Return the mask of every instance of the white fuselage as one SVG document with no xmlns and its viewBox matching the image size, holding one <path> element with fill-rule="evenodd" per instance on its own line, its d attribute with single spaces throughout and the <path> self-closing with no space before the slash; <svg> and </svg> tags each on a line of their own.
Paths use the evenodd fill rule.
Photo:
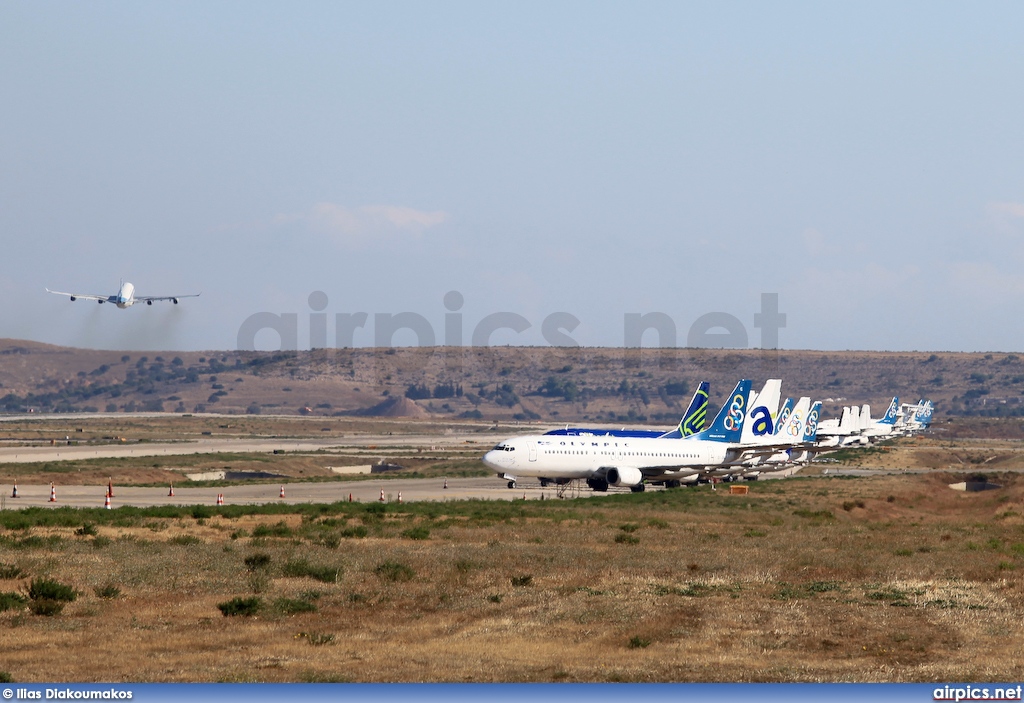
<svg viewBox="0 0 1024 703">
<path fill-rule="evenodd" d="M 707 466 L 715 466 L 728 462 L 732 453 L 729 444 L 701 440 L 649 438 L 624 438 L 605 435 L 563 436 L 535 435 L 513 438 L 502 442 L 484 455 L 483 462 L 500 475 L 560 479 L 584 479 L 601 474 L 610 468 L 641 471 L 645 477 L 673 479 L 691 476 Z"/>
<path fill-rule="evenodd" d="M 118 308 L 123 309 L 131 306 L 135 303 L 134 296 L 134 287 L 132 283 L 126 282 L 121 284 L 118 292 L 112 301 Z"/>
</svg>

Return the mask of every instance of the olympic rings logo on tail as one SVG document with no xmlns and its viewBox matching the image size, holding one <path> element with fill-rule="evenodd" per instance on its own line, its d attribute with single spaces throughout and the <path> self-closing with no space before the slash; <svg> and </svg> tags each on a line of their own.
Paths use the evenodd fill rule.
<svg viewBox="0 0 1024 703">
<path fill-rule="evenodd" d="M 776 426 L 780 428 L 785 426 L 789 418 L 792 411 L 792 407 L 785 407 L 780 415 L 777 420 Z"/>
<path fill-rule="evenodd" d="M 799 411 L 792 413 L 790 423 L 787 428 L 788 435 L 795 437 L 801 434 L 800 430 L 802 417 L 800 412 Z"/>
<path fill-rule="evenodd" d="M 726 430 L 732 431 L 740 427 L 743 420 L 743 408 L 746 402 L 742 394 L 736 394 L 733 399 L 727 415 L 723 422 L 724 426 Z"/>
<path fill-rule="evenodd" d="M 811 437 L 816 431 L 819 415 L 817 411 L 812 411 L 808 416 L 806 428 L 804 434 L 805 437 Z"/>
</svg>

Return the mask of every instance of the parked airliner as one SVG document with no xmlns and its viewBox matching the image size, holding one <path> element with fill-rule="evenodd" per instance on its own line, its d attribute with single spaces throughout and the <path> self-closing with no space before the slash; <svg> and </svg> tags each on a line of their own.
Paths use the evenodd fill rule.
<svg viewBox="0 0 1024 703">
<path fill-rule="evenodd" d="M 110 303 L 121 309 L 128 308 L 135 304 L 144 302 L 149 305 L 159 301 L 171 301 L 177 305 L 180 298 L 197 297 L 201 294 L 194 294 L 170 296 L 136 296 L 134 285 L 129 282 L 122 282 L 117 293 L 109 296 L 86 294 L 68 293 L 46 289 L 48 292 L 69 297 L 72 302 L 78 299 L 95 300 L 100 304 Z"/>
<path fill-rule="evenodd" d="M 483 462 L 507 480 L 512 488 L 517 478 L 524 476 L 553 480 L 570 479 L 585 479 L 591 488 L 598 491 L 606 491 L 609 486 L 626 486 L 635 492 L 644 491 L 644 481 L 675 480 L 699 473 L 707 467 L 728 463 L 738 457 L 736 451 L 744 423 L 751 382 L 743 379 L 737 385 L 708 429 L 686 438 L 540 435 L 516 437 L 501 442 L 483 456 Z"/>
</svg>

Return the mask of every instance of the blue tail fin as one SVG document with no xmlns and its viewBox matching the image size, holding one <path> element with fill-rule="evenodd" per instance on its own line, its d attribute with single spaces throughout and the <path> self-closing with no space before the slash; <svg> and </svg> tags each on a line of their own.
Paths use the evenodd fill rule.
<svg viewBox="0 0 1024 703">
<path fill-rule="evenodd" d="M 923 426 L 927 428 L 930 424 L 932 418 L 933 406 L 931 401 L 920 401 L 921 410 L 919 410 L 916 417 L 918 422 Z"/>
<path fill-rule="evenodd" d="M 893 425 L 896 423 L 899 407 L 899 398 L 894 396 L 884 416 L 879 422 L 881 424 Z"/>
<path fill-rule="evenodd" d="M 796 402 L 794 398 L 786 398 L 779 413 L 776 418 L 775 425 L 775 434 L 779 434 L 782 428 L 786 425 L 793 410 Z"/>
<path fill-rule="evenodd" d="M 820 418 L 822 403 L 821 401 L 816 401 L 809 411 L 802 440 L 803 443 L 814 443 L 816 439 L 818 423 Z"/>
<path fill-rule="evenodd" d="M 679 424 L 675 429 L 660 436 L 660 438 L 683 438 L 700 432 L 704 427 L 707 415 L 709 382 L 703 380 L 698 386 Z"/>
<path fill-rule="evenodd" d="M 750 393 L 751 382 L 748 378 L 739 382 L 732 393 L 728 397 L 710 427 L 695 435 L 691 435 L 690 439 L 731 443 L 739 443 L 746 413 L 747 401 Z"/>
</svg>

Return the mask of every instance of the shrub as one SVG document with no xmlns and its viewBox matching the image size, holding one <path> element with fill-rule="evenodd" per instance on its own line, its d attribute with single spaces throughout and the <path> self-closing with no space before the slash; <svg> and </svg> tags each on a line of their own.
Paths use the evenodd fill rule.
<svg viewBox="0 0 1024 703">
<path fill-rule="evenodd" d="M 614 540 L 616 543 L 623 544 L 637 544 L 640 542 L 639 538 L 630 534 L 626 533 L 620 533 L 616 535 Z"/>
<path fill-rule="evenodd" d="M 14 683 L 14 679 L 10 673 L 5 671 L 0 671 L 0 683 L 8 684 L 9 683 Z"/>
<path fill-rule="evenodd" d="M 26 597 L 14 592 L 2 592 L 0 595 L 0 612 L 17 609 L 23 606 L 26 601 Z"/>
<path fill-rule="evenodd" d="M 318 609 L 316 605 L 306 600 L 298 599 L 292 599 L 283 597 L 275 600 L 273 605 L 274 609 L 279 611 L 284 614 L 291 615 L 306 612 L 314 612 Z"/>
<path fill-rule="evenodd" d="M 28 591 L 29 598 L 35 601 L 50 600 L 68 602 L 74 601 L 77 597 L 77 594 L 73 588 L 67 585 L 48 579 L 39 578 L 33 580 L 30 584 Z"/>
<path fill-rule="evenodd" d="M 523 575 L 514 576 L 510 579 L 512 586 L 519 587 L 523 587 L 528 586 L 532 584 L 532 575 L 525 574 Z"/>
<path fill-rule="evenodd" d="M 54 616 L 61 613 L 66 603 L 61 601 L 49 599 L 42 599 L 40 600 L 34 600 L 29 604 L 30 609 L 34 614 L 42 616 Z"/>
<path fill-rule="evenodd" d="M 651 643 L 651 639 L 643 638 L 639 636 L 635 636 L 630 639 L 629 644 L 629 648 L 647 648 Z"/>
<path fill-rule="evenodd" d="M 360 525 L 343 529 L 340 533 L 341 537 L 348 538 L 365 538 L 368 534 L 368 530 L 364 525 Z"/>
<path fill-rule="evenodd" d="M 402 532 L 402 535 L 407 538 L 413 540 L 427 540 L 430 536 L 430 530 L 424 526 L 417 526 Z"/>
<path fill-rule="evenodd" d="M 284 521 L 280 521 L 273 525 L 259 524 L 253 530 L 252 537 L 289 537 L 293 536 L 293 532 Z"/>
<path fill-rule="evenodd" d="M 341 567 L 333 566 L 314 566 L 304 559 L 294 559 L 287 562 L 282 569 L 283 576 L 298 578 L 307 577 L 327 583 L 335 583 L 339 580 L 342 571 Z"/>
<path fill-rule="evenodd" d="M 792 512 L 797 516 L 809 519 L 834 519 L 834 514 L 830 511 L 825 510 L 815 511 L 804 509 L 799 509 Z"/>
<path fill-rule="evenodd" d="M 0 580 L 11 580 L 23 577 L 25 573 L 21 568 L 16 565 L 3 563 L 0 563 Z"/>
<path fill-rule="evenodd" d="M 305 577 L 308 573 L 310 566 L 309 562 L 304 559 L 293 559 L 286 562 L 282 568 L 282 574 L 286 577 L 293 577 L 298 578 Z"/>
<path fill-rule="evenodd" d="M 240 616 L 254 616 L 262 607 L 262 599 L 258 597 L 237 597 L 216 605 L 225 617 Z"/>
<path fill-rule="evenodd" d="M 120 589 L 114 584 L 109 583 L 94 588 L 94 591 L 97 597 L 104 599 L 115 599 L 119 597 L 121 593 Z"/>
<path fill-rule="evenodd" d="M 629 523 L 621 525 L 619 529 L 625 533 L 632 533 L 639 529 L 639 525 L 635 523 Z"/>
<path fill-rule="evenodd" d="M 265 553 L 255 553 L 244 558 L 244 563 L 248 571 L 254 571 L 267 568 L 271 562 L 271 556 Z"/>
<path fill-rule="evenodd" d="M 301 633 L 301 636 L 306 636 L 312 646 L 321 646 L 331 644 L 333 644 L 335 638 L 335 634 L 329 633 L 312 632 L 310 633 Z"/>
<path fill-rule="evenodd" d="M 84 523 L 81 527 L 76 530 L 75 533 L 78 536 L 93 536 L 97 535 L 97 533 L 94 525 L 90 523 Z"/>
<path fill-rule="evenodd" d="M 200 544 L 203 542 L 199 538 L 192 535 L 178 535 L 169 540 L 170 543 L 183 546 L 195 545 L 196 544 Z"/>
<path fill-rule="evenodd" d="M 310 567 L 307 572 L 307 576 L 316 580 L 326 583 L 337 583 L 340 578 L 342 571 L 341 567 L 327 566 Z"/>
<path fill-rule="evenodd" d="M 375 568 L 375 572 L 382 580 L 390 582 L 401 582 L 410 581 L 415 575 L 415 571 L 407 565 L 399 562 L 387 561 L 381 563 Z"/>
</svg>

